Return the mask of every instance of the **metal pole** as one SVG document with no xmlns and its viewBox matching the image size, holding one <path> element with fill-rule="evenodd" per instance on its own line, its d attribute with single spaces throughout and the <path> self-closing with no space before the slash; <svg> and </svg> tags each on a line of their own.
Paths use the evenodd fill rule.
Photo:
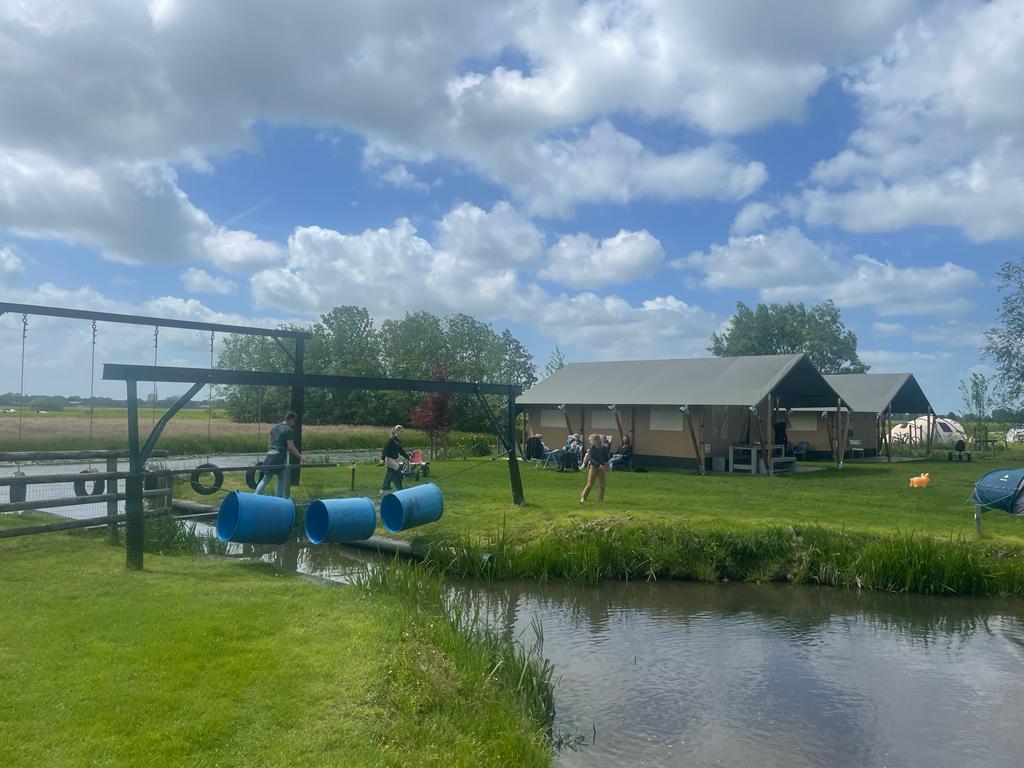
<svg viewBox="0 0 1024 768">
<path fill-rule="evenodd" d="M 294 442 L 297 449 L 302 450 L 302 434 L 305 387 L 301 385 L 292 387 L 291 396 L 291 410 L 298 414 L 294 430 Z M 297 337 L 295 340 L 294 371 L 296 375 L 304 375 L 305 339 Z M 300 485 L 300 464 L 296 464 L 290 471 L 290 485 Z"/>
<path fill-rule="evenodd" d="M 112 545 L 117 543 L 117 525 L 115 521 L 118 515 L 118 504 L 116 499 L 112 499 L 107 502 L 107 516 L 111 521 L 108 525 L 109 540 Z M 109 473 L 117 473 L 117 457 L 111 456 L 106 459 L 106 471 Z M 113 485 L 112 493 L 118 493 L 118 480 L 115 476 L 107 481 Z"/>
<path fill-rule="evenodd" d="M 525 500 L 518 459 L 516 455 L 515 436 L 515 428 L 516 410 L 515 395 L 510 391 L 508 395 L 508 454 L 509 470 L 513 501 L 515 505 L 521 506 L 525 504 Z"/>
<path fill-rule="evenodd" d="M 126 382 L 128 415 L 129 461 L 129 475 L 126 480 L 126 567 L 131 570 L 141 570 L 143 566 L 143 548 L 144 538 L 142 461 L 139 428 L 138 390 L 136 381 L 130 380 Z"/>
</svg>

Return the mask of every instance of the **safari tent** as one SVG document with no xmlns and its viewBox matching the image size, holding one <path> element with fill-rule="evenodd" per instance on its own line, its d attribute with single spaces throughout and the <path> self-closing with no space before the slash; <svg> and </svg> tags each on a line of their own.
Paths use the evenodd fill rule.
<svg viewBox="0 0 1024 768">
<path fill-rule="evenodd" d="M 570 363 L 518 397 L 519 408 L 527 414 L 528 432 L 541 435 L 549 447 L 561 446 L 569 432 L 611 434 L 614 448 L 628 434 L 634 446 L 634 461 L 643 466 L 667 466 L 727 470 L 731 448 L 772 443 L 772 416 L 778 409 L 795 408 L 835 409 L 840 402 L 837 394 L 804 354 L 784 355 Z M 772 455 L 764 457 L 765 470 L 773 471 Z"/>
<path fill-rule="evenodd" d="M 888 423 L 894 414 L 923 414 L 920 435 L 926 436 L 930 425 L 933 434 L 937 432 L 930 403 L 913 375 L 908 373 L 868 374 L 827 374 L 823 377 L 838 394 L 846 405 L 838 415 L 835 410 L 817 411 L 807 409 L 790 412 L 788 433 L 791 444 L 807 443 L 809 458 L 824 458 L 834 456 L 837 438 L 844 437 L 847 449 L 857 455 L 871 456 L 889 452 Z"/>
</svg>

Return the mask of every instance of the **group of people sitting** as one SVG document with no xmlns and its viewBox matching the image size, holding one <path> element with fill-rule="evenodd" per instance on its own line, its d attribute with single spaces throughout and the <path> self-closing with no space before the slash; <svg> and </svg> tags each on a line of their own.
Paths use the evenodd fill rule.
<svg viewBox="0 0 1024 768">
<path fill-rule="evenodd" d="M 528 447 L 527 458 L 552 459 L 556 464 L 558 471 L 578 471 L 584 466 L 588 447 L 579 432 L 568 435 L 562 448 L 550 448 L 544 443 L 542 434 L 535 434 L 529 441 L 533 446 L 532 452 Z M 624 435 L 617 451 L 613 453 L 611 447 L 612 435 L 601 435 L 602 443 L 610 455 L 610 469 L 629 468 L 633 454 L 633 448 L 629 437 Z"/>
</svg>

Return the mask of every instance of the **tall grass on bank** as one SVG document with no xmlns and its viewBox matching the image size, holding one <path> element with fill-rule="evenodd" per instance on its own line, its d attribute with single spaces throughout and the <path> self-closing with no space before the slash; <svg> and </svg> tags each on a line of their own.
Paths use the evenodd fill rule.
<svg viewBox="0 0 1024 768">
<path fill-rule="evenodd" d="M 851 533 L 825 526 L 768 526 L 739 531 L 686 524 L 637 523 L 608 519 L 555 528 L 538 538 L 515 541 L 503 527 L 493 535 L 422 538 L 415 541 L 426 562 L 444 574 L 482 579 L 521 578 L 543 580 L 555 578 L 591 584 L 608 579 L 680 579 L 706 582 L 733 581 L 769 582 L 776 581 L 935 595 L 1024 595 L 1024 551 L 991 544 L 978 544 L 959 537 L 941 539 L 913 534 L 874 535 Z"/>
<path fill-rule="evenodd" d="M 372 594 L 380 592 L 401 599 L 418 618 L 415 623 L 427 632 L 429 644 L 441 649 L 481 684 L 508 692 L 536 725 L 539 733 L 550 736 L 555 713 L 553 667 L 543 655 L 543 631 L 538 621 L 533 624 L 534 641 L 528 645 L 511 640 L 492 631 L 482 617 L 479 605 L 450 597 L 444 592 L 442 579 L 423 566 L 394 561 L 391 565 L 369 569 L 354 580 L 356 586 Z"/>
</svg>

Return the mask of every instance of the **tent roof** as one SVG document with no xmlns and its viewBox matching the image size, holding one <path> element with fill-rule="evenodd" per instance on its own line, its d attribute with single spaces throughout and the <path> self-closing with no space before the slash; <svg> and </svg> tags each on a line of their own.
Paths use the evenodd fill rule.
<svg viewBox="0 0 1024 768">
<path fill-rule="evenodd" d="M 893 413 L 919 414 L 928 412 L 931 408 L 930 404 L 913 375 L 908 373 L 869 374 L 850 374 L 828 375 L 824 377 L 833 388 L 851 408 L 855 412 L 880 413 L 890 406 Z"/>
<path fill-rule="evenodd" d="M 527 391 L 516 401 L 522 405 L 744 405 L 755 405 L 772 392 L 786 407 L 835 407 L 838 395 L 803 354 L 787 355 L 700 358 L 578 363 L 568 364 Z"/>
</svg>

